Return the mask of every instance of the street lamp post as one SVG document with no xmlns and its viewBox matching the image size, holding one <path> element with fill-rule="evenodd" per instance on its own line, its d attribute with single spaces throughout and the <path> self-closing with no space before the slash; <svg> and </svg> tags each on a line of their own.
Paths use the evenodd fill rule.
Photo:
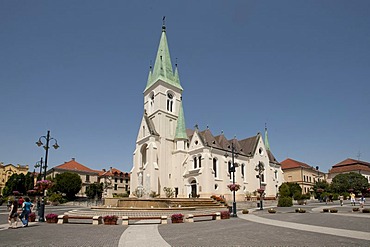
<svg viewBox="0 0 370 247">
<path fill-rule="evenodd" d="M 232 182 L 235 189 L 235 166 L 234 157 L 238 156 L 237 155 L 235 152 L 235 149 L 233 141 L 231 144 L 232 162 L 232 167 L 230 167 L 230 172 L 232 172 Z M 233 200 L 232 213 L 232 217 L 237 217 L 236 208 L 236 204 L 235 195 L 236 191 L 234 188 L 233 193 Z M 227 158 L 228 157 L 228 153 L 225 153 L 225 157 Z"/>
<path fill-rule="evenodd" d="M 263 210 L 263 198 L 264 190 L 262 188 L 262 176 L 265 169 L 263 163 L 259 161 L 260 162 L 256 165 L 255 170 L 256 171 L 258 172 L 258 175 L 255 177 L 259 178 L 259 184 L 260 200 L 260 210 Z"/>
<path fill-rule="evenodd" d="M 40 176 L 40 181 L 41 179 L 42 174 L 43 162 L 43 158 L 41 157 L 40 161 L 36 162 L 35 166 L 33 167 L 37 168 L 40 167 L 40 170 L 38 178 L 37 177 L 37 181 L 39 181 L 39 177 Z"/>
<path fill-rule="evenodd" d="M 43 177 L 45 181 L 46 179 L 47 164 L 48 158 L 48 151 L 50 147 L 49 146 L 50 141 L 54 140 L 55 144 L 54 142 L 53 148 L 55 149 L 59 148 L 59 145 L 57 144 L 57 140 L 51 137 L 50 136 L 50 131 L 48 130 L 46 136 L 41 136 L 37 142 L 36 143 L 37 146 L 39 147 L 43 145 L 43 143 L 41 140 L 41 139 L 45 139 L 46 140 L 46 144 L 42 147 L 46 150 L 45 156 L 44 171 Z M 40 222 L 44 222 L 45 221 L 44 217 L 45 207 L 44 199 L 45 201 L 45 191 L 43 190 L 42 200 L 41 201 L 41 205 L 39 213 L 39 220 Z M 40 165 L 40 174 L 42 171 L 42 162 Z"/>
</svg>

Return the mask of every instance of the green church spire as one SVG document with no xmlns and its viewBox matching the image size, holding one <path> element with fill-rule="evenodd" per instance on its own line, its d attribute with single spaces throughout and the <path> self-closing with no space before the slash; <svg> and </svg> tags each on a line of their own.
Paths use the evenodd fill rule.
<svg viewBox="0 0 370 247">
<path fill-rule="evenodd" d="M 174 74 L 170 56 L 167 39 L 166 34 L 166 28 L 163 22 L 161 38 L 159 45 L 155 62 L 154 67 L 152 72 L 148 78 L 148 81 L 145 90 L 146 90 L 157 81 L 160 79 L 165 82 L 182 90 L 178 77 L 178 73 L 177 75 Z"/>
<path fill-rule="evenodd" d="M 177 122 L 176 132 L 175 135 L 175 139 L 181 139 L 185 140 L 188 139 L 186 132 L 185 121 L 183 109 L 182 102 L 180 102 L 179 111 Z"/>
<path fill-rule="evenodd" d="M 266 150 L 270 150 L 270 147 L 268 139 L 268 134 L 266 124 L 265 127 L 265 138 L 264 143 L 265 141 L 265 146 Z"/>
</svg>

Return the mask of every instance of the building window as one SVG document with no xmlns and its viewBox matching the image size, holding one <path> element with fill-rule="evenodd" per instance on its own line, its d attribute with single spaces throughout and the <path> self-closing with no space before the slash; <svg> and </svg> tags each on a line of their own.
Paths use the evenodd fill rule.
<svg viewBox="0 0 370 247">
<path fill-rule="evenodd" d="M 88 175 L 86 175 L 86 182 L 90 182 L 90 176 Z"/>
<path fill-rule="evenodd" d="M 126 179 L 125 182 L 128 183 L 128 179 Z"/>
<path fill-rule="evenodd" d="M 120 178 L 120 183 L 123 183 L 123 178 Z"/>
<path fill-rule="evenodd" d="M 114 190 L 117 190 L 117 184 L 114 185 Z"/>
<path fill-rule="evenodd" d="M 198 157 L 199 163 L 199 168 L 201 168 L 201 162 L 202 156 L 200 156 Z"/>
<path fill-rule="evenodd" d="M 116 177 L 115 179 L 115 183 L 117 183 L 118 179 Z"/>
<path fill-rule="evenodd" d="M 167 111 L 172 112 L 173 110 L 173 97 L 172 93 L 167 93 Z"/>
<path fill-rule="evenodd" d="M 217 177 L 217 159 L 215 158 L 213 158 L 213 165 L 214 177 L 218 178 Z"/>
<path fill-rule="evenodd" d="M 241 167 L 241 173 L 244 178 L 245 172 L 245 164 L 242 164 Z"/>
<path fill-rule="evenodd" d="M 194 169 L 197 169 L 197 157 L 194 157 L 193 159 L 194 165 Z"/>
</svg>

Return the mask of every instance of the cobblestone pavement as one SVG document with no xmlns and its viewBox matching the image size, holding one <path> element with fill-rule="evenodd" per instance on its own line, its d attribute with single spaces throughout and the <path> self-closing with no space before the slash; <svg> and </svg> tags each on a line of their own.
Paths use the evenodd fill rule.
<svg viewBox="0 0 370 247">
<path fill-rule="evenodd" d="M 0 225 L 4 230 L 0 230 L 0 246 L 135 246 L 139 247 L 150 246 L 370 246 L 370 218 L 368 214 L 351 212 L 352 207 L 348 205 L 341 207 L 337 205 L 313 204 L 306 206 L 299 206 L 306 209 L 306 213 L 295 213 L 296 206 L 292 208 L 277 208 L 277 214 L 269 214 L 266 209 L 262 210 L 251 210 L 250 214 L 246 215 L 239 214 L 239 218 L 232 218 L 228 220 L 198 220 L 193 223 L 171 224 L 160 225 L 156 224 L 148 224 L 124 226 L 120 225 L 111 226 L 103 225 L 93 225 L 89 223 L 71 223 L 62 225 L 43 223 L 36 223 L 26 228 L 8 229 L 6 224 Z M 338 213 L 321 213 L 324 207 L 334 207 L 338 208 Z M 145 212 L 134 212 L 142 214 Z M 155 212 L 146 212 L 150 214 Z"/>
</svg>

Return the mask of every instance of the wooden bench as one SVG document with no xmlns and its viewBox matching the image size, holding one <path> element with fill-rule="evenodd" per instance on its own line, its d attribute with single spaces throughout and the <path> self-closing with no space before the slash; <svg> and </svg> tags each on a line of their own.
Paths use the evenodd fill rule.
<svg viewBox="0 0 370 247">
<path fill-rule="evenodd" d="M 203 214 L 199 214 L 195 215 L 189 214 L 185 216 L 185 222 L 194 222 L 194 218 L 201 217 L 212 217 L 212 220 L 221 220 L 221 213 L 219 212 L 215 212 L 217 213 Z"/>
<path fill-rule="evenodd" d="M 87 216 L 69 215 L 59 215 L 58 218 L 58 222 L 56 223 L 60 224 L 69 223 L 69 219 L 88 219 L 92 220 L 92 224 L 95 225 L 103 224 L 102 216 Z"/>
<path fill-rule="evenodd" d="M 167 216 L 123 216 L 122 219 L 122 225 L 129 225 L 129 220 L 160 220 L 160 224 L 167 224 Z"/>
</svg>

